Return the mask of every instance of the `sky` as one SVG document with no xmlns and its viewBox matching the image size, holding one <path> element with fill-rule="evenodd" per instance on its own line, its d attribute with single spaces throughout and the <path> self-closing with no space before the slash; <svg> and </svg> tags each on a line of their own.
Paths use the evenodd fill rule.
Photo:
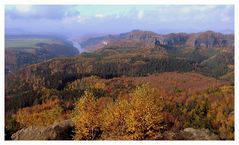
<svg viewBox="0 0 239 145">
<path fill-rule="evenodd" d="M 184 32 L 189 33 L 207 31 L 209 30 L 226 33 L 233 33 L 234 29 L 234 5 L 5 5 L 5 30 L 6 34 L 57 34 L 70 36 L 77 35 L 106 34 L 114 34 L 128 32 L 137 29 L 156 32 L 165 34 L 166 33 Z"/>
</svg>

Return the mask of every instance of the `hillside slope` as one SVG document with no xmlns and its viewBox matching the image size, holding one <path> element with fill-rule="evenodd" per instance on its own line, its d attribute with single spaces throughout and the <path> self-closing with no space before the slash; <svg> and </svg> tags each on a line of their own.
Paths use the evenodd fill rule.
<svg viewBox="0 0 239 145">
<path fill-rule="evenodd" d="M 197 70 L 201 73 L 215 77 L 220 77 L 232 70 L 228 67 L 234 64 L 234 34 L 224 34 L 211 31 L 202 32 L 198 33 L 190 33 L 192 34 L 184 33 L 177 33 L 165 34 L 163 35 L 148 31 L 135 30 L 127 33 L 123 33 L 118 35 L 110 35 L 99 37 L 91 38 L 80 43 L 86 49 L 93 51 L 98 51 L 102 50 L 106 48 L 126 48 L 137 53 L 138 50 L 145 54 L 149 53 L 164 56 L 183 59 L 197 63 Z"/>
<path fill-rule="evenodd" d="M 19 36 L 21 35 L 17 36 L 6 36 L 5 39 L 5 71 L 6 73 L 17 70 L 18 69 L 25 66 L 43 61 L 51 58 L 63 56 L 71 56 L 76 55 L 78 54 L 78 50 L 70 43 L 61 38 L 55 36 L 51 36 L 29 35 Z"/>
<path fill-rule="evenodd" d="M 101 48 L 91 52 L 84 52 L 77 56 L 52 58 L 44 61 L 26 66 L 19 69 L 14 72 L 6 74 L 5 83 L 5 127 L 7 136 L 9 137 L 18 130 L 24 127 L 43 125 L 48 126 L 56 122 L 72 119 L 74 123 L 75 134 L 73 139 L 154 139 L 156 138 L 161 139 L 168 138 L 171 133 L 179 134 L 186 128 L 206 129 L 218 135 L 220 139 L 234 139 L 234 79 L 233 75 L 234 67 L 234 47 L 232 36 L 211 32 L 207 32 L 195 34 L 189 38 L 188 34 L 170 34 L 166 35 L 162 38 L 166 41 L 161 43 L 156 33 L 146 32 L 142 37 L 141 32 L 134 31 L 132 35 L 121 34 L 118 36 L 111 36 L 120 39 L 117 43 L 114 39 L 110 43 L 106 43 Z M 7 52 L 9 57 L 5 58 L 11 62 L 15 62 L 17 59 L 13 53 Z M 86 126 L 94 126 L 93 132 Z M 38 48 L 26 50 L 30 52 Z M 194 46 L 196 40 L 200 41 Z M 47 45 L 45 44 L 38 46 L 41 47 Z M 102 42 L 103 38 L 98 42 Z M 191 42 L 194 43 L 192 47 Z M 141 118 L 144 120 L 137 120 Z"/>
</svg>

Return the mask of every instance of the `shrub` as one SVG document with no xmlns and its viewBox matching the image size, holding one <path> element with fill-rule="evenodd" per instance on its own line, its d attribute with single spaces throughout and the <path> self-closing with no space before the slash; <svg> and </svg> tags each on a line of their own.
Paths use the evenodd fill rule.
<svg viewBox="0 0 239 145">
<path fill-rule="evenodd" d="M 219 135 L 221 139 L 234 139 L 234 105 L 233 103 L 234 101 L 232 96 L 225 96 L 222 100 L 216 101 L 213 103 L 211 108 L 209 112 L 207 117 L 209 118 L 212 125 L 212 127 Z"/>
<path fill-rule="evenodd" d="M 63 109 L 61 108 L 59 100 L 55 99 L 56 100 L 50 100 L 40 105 L 36 105 L 32 107 L 27 107 L 19 110 L 16 114 L 16 121 L 22 125 L 20 126 L 26 127 L 36 125 L 44 126 L 52 124 L 59 121 L 63 119 L 62 112 L 63 114 Z"/>
</svg>

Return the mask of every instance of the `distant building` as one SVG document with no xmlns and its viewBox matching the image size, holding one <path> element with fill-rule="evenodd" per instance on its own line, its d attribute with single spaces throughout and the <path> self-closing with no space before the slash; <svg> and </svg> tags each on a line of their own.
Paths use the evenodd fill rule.
<svg viewBox="0 0 239 145">
<path fill-rule="evenodd" d="M 109 44 L 105 41 L 103 41 L 102 44 L 107 45 Z"/>
</svg>

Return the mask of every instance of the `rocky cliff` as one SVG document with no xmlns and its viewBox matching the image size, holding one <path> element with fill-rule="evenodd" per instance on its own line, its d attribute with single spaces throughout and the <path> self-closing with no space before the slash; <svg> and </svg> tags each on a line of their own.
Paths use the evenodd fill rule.
<svg viewBox="0 0 239 145">
<path fill-rule="evenodd" d="M 68 140 L 72 139 L 73 129 L 73 125 L 72 121 L 68 120 L 48 126 L 34 126 L 22 129 L 13 134 L 11 137 L 14 140 Z"/>
<path fill-rule="evenodd" d="M 92 50 L 96 50 L 101 48 L 105 46 L 106 45 L 111 46 L 111 45 L 115 46 L 134 47 L 143 48 L 141 47 L 148 48 L 154 48 L 156 44 L 157 45 L 161 45 L 161 46 L 166 48 L 171 47 L 178 47 L 185 46 L 196 48 L 196 49 L 201 48 L 211 48 L 226 47 L 230 47 L 234 45 L 234 35 L 232 34 L 224 34 L 211 31 L 209 31 L 198 33 L 190 33 L 192 34 L 184 33 L 172 33 L 163 35 L 148 31 L 145 31 L 135 30 L 130 32 L 117 35 L 110 35 L 99 37 L 91 38 L 85 41 L 81 42 L 81 44 L 84 48 Z"/>
</svg>

